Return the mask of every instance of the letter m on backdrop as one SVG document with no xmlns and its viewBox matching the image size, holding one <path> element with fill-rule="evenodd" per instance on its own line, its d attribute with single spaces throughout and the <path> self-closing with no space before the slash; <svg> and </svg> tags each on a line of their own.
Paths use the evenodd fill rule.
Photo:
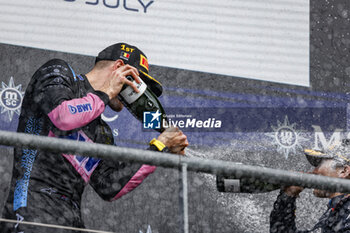
<svg viewBox="0 0 350 233">
<path fill-rule="evenodd" d="M 313 129 L 314 127 L 315 135 L 315 141 L 314 148 L 312 149 L 319 150 L 327 150 L 330 146 L 340 142 L 341 140 L 341 132 L 344 130 L 340 129 L 336 129 L 333 133 L 328 141 L 327 140 L 320 126 L 312 125 Z"/>
</svg>

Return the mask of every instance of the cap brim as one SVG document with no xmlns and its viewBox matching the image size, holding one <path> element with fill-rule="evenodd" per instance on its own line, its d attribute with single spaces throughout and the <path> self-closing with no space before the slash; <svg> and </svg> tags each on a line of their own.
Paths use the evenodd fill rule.
<svg viewBox="0 0 350 233">
<path fill-rule="evenodd" d="M 323 159 L 332 159 L 333 157 L 324 153 L 325 152 L 310 149 L 306 149 L 305 148 L 304 153 L 308 161 L 311 165 L 316 167 L 320 164 Z"/>
<path fill-rule="evenodd" d="M 161 96 L 163 89 L 161 83 L 154 78 L 148 74 L 141 70 L 139 70 L 140 74 L 140 78 L 144 81 L 151 90 L 157 97 Z"/>
</svg>

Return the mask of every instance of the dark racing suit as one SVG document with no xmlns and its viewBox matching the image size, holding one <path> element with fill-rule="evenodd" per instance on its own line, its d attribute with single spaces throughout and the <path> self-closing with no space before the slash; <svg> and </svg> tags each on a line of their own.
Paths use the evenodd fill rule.
<svg viewBox="0 0 350 233">
<path fill-rule="evenodd" d="M 13 172 L 10 191 L 3 213 L 3 218 L 17 220 L 17 224 L 1 223 L 0 228 L 1 233 L 16 232 L 32 233 L 45 232 L 68 232 L 53 229 L 34 227 L 18 223 L 25 221 L 62 225 L 83 228 L 83 224 L 80 211 L 81 199 L 84 188 L 88 183 L 105 200 L 111 201 L 119 198 L 136 187 L 151 173 L 155 170 L 154 166 L 107 161 L 80 155 L 60 154 L 30 149 L 15 148 Z M 93 143 L 114 144 L 113 136 L 110 127 L 100 118 L 109 100 L 107 94 L 93 89 L 85 76 L 81 75 L 76 76 L 70 66 L 62 60 L 54 59 L 41 66 L 33 76 L 27 88 L 23 102 L 17 131 L 37 135 L 43 135 Z M 150 150 L 157 150 L 154 146 Z"/>
<path fill-rule="evenodd" d="M 271 212 L 270 219 L 270 233 L 309 233 L 313 232 L 332 233 L 336 232 L 339 233 L 350 232 L 350 195 L 340 195 L 335 197 L 330 200 L 327 206 L 327 210 L 321 217 L 315 226 L 310 230 L 297 230 L 295 222 L 296 197 L 291 197 L 281 191 L 274 205 L 273 211 Z"/>
</svg>

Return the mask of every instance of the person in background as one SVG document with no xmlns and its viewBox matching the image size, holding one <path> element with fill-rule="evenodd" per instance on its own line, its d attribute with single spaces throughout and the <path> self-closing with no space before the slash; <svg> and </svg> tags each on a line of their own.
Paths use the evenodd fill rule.
<svg viewBox="0 0 350 233">
<path fill-rule="evenodd" d="M 313 193 L 316 197 L 325 198 L 330 198 L 329 202 L 327 206 L 327 210 L 322 215 L 314 227 L 310 230 L 297 230 L 295 222 L 296 200 L 303 189 L 302 187 L 294 186 L 290 186 L 282 189 L 275 202 L 270 217 L 270 231 L 271 233 L 320 232 L 326 233 L 327 232 L 350 232 L 350 194 L 347 193 L 331 192 L 324 190 L 315 189 Z M 346 139 L 342 144 L 333 147 L 325 152 L 312 150 L 305 150 L 306 159 L 315 167 L 311 174 L 313 174 L 346 179 L 350 179 L 350 148 Z"/>
</svg>

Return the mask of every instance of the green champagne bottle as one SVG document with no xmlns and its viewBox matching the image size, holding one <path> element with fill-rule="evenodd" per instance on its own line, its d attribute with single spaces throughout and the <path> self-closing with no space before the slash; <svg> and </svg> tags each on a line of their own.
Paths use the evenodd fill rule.
<svg viewBox="0 0 350 233">
<path fill-rule="evenodd" d="M 233 176 L 228 176 L 218 175 L 216 176 L 217 186 L 217 190 L 220 192 L 244 193 L 263 193 L 273 191 L 281 188 L 282 186 L 278 184 L 273 184 L 259 180 L 260 179 L 250 178 L 241 178 L 239 179 Z"/>
<path fill-rule="evenodd" d="M 144 128 L 145 128 L 144 115 L 147 112 L 154 112 L 153 116 L 157 116 L 159 121 L 155 121 L 156 125 L 152 128 L 162 133 L 165 129 L 165 126 L 167 126 L 167 119 L 163 108 L 160 102 L 157 97 L 146 85 L 140 77 L 141 83 L 137 83 L 131 76 L 127 76 L 126 78 L 134 83 L 138 89 L 140 93 L 136 93 L 132 87 L 127 85 L 124 85 L 121 91 L 118 96 L 123 104 L 135 118 L 144 124 Z"/>
</svg>

